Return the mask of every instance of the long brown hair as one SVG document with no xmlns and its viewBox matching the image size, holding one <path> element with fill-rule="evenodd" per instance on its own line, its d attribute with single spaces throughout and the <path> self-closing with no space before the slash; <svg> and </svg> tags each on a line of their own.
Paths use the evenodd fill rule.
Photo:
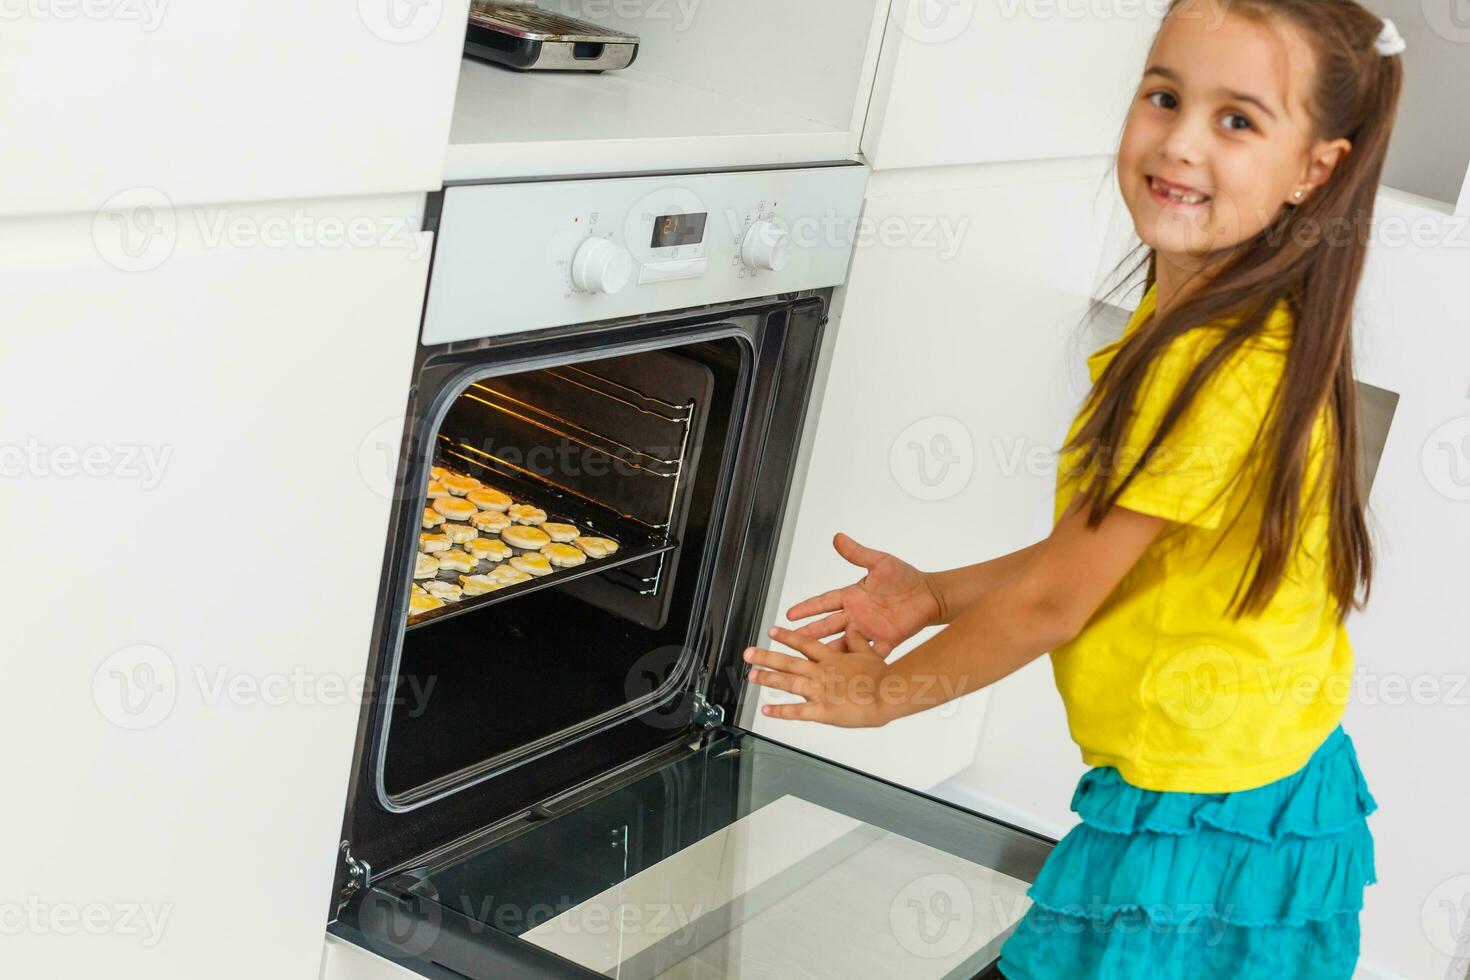
<svg viewBox="0 0 1470 980">
<path fill-rule="evenodd" d="M 1220 341 L 1205 352 L 1181 386 L 1140 457 L 1130 466 L 1116 466 L 1123 479 L 1114 485 L 1107 468 L 1077 492 L 1092 526 L 1097 526 L 1216 370 L 1266 326 L 1273 310 L 1283 301 L 1296 318 L 1281 382 L 1252 455 L 1266 491 L 1249 586 L 1231 598 L 1234 616 L 1263 610 L 1279 586 L 1296 544 L 1313 424 L 1328 410 L 1329 452 L 1316 488 L 1330 493 L 1329 575 L 1339 619 L 1365 602 L 1371 587 L 1373 560 L 1365 514 L 1366 486 L 1358 460 L 1360 436 L 1351 348 L 1351 316 L 1366 252 L 1376 196 L 1404 76 L 1400 57 L 1379 55 L 1373 44 L 1383 26 L 1381 19 L 1352 0 L 1221 0 L 1227 12 L 1267 21 L 1278 18 L 1297 27 L 1316 51 L 1316 75 L 1310 114 L 1319 139 L 1347 138 L 1353 146 L 1326 181 L 1297 206 L 1286 205 L 1258 234 L 1203 258 L 1219 270 L 1154 317 L 1117 351 L 1083 405 L 1091 413 L 1064 451 L 1082 451 L 1076 468 L 1083 473 L 1102 461 L 1118 461 L 1135 399 L 1152 363 L 1183 333 L 1201 324 L 1221 324 Z M 1117 289 L 1147 264 L 1146 289 L 1155 283 L 1156 253 L 1150 248 Z M 1171 0 L 1166 17 L 1183 1 Z"/>
</svg>

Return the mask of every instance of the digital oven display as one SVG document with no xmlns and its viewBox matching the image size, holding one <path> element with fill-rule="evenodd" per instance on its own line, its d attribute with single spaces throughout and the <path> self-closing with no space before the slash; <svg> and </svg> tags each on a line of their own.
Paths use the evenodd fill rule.
<svg viewBox="0 0 1470 980">
<path fill-rule="evenodd" d="M 702 243 L 708 213 L 689 213 L 660 216 L 655 219 L 651 248 L 671 247 Z"/>
</svg>

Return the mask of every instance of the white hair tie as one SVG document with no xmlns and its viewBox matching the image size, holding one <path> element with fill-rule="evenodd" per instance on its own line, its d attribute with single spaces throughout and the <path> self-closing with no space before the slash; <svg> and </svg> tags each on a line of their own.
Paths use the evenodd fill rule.
<svg viewBox="0 0 1470 980">
<path fill-rule="evenodd" d="M 1382 28 L 1374 43 L 1375 48 L 1380 55 L 1387 56 L 1401 54 L 1406 48 L 1406 43 L 1391 20 L 1384 17 Z"/>
</svg>

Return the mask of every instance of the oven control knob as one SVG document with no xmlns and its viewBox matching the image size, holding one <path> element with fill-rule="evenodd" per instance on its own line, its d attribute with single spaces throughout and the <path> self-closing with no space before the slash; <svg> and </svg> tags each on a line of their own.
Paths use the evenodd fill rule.
<svg viewBox="0 0 1470 980">
<path fill-rule="evenodd" d="M 741 250 L 741 259 L 745 266 L 753 270 L 781 271 L 788 265 L 791 255 L 791 245 L 789 236 L 785 230 L 772 221 L 758 221 L 747 232 Z"/>
<path fill-rule="evenodd" d="M 572 279 L 578 287 L 593 293 L 617 294 L 623 290 L 630 280 L 633 269 L 633 262 L 629 253 L 623 248 L 604 238 L 593 237 L 583 242 L 575 254 L 572 265 Z"/>
</svg>

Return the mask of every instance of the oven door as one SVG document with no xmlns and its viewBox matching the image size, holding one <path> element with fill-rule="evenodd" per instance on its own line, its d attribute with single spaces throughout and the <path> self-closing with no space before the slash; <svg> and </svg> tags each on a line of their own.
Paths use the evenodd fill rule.
<svg viewBox="0 0 1470 980">
<path fill-rule="evenodd" d="M 672 747 L 565 799 L 555 800 L 487 837 L 444 852 L 433 862 L 374 883 L 332 929 L 423 976 L 505 977 L 730 978 L 738 977 L 955 978 L 993 975 L 1000 947 L 1030 903 L 1025 894 L 1051 847 L 1050 841 L 730 726 L 719 726 L 685 745 Z"/>
<path fill-rule="evenodd" d="M 685 686 L 623 721 L 560 740 L 550 752 L 499 772 L 490 766 L 429 765 L 442 750 L 469 751 L 475 740 L 464 733 L 455 742 L 413 737 L 414 723 L 402 725 L 376 749 L 365 731 L 353 805 L 344 833 L 363 869 L 331 930 L 379 955 L 386 976 L 403 975 L 388 959 L 422 976 L 492 978 L 975 977 L 992 972 L 1000 945 L 1029 905 L 1025 893 L 1052 845 L 1044 838 L 761 737 L 737 726 L 742 702 L 754 696 L 737 653 L 756 638 L 798 454 L 807 400 L 820 385 L 816 359 L 825 305 L 808 298 L 760 315 L 766 330 L 751 331 L 753 423 L 742 426 L 731 493 L 719 509 L 718 544 L 703 563 L 688 561 L 675 580 L 683 583 L 701 566 L 709 572 L 709 587 L 673 606 L 697 618 L 704 667 L 683 672 Z M 373 791 L 377 758 L 392 772 L 395 738 L 405 770 L 426 777 L 454 769 L 471 777 L 435 785 L 435 795 L 393 796 Z M 492 700 L 498 688 L 460 678 L 456 664 L 484 664 L 460 650 L 458 659 L 438 657 L 441 690 L 478 691 Z M 402 573 L 411 556 L 417 523 L 403 529 L 403 551 L 389 562 Z M 688 339 L 695 324 L 671 323 L 646 328 Z M 429 464 L 427 447 L 413 455 L 415 479 Z M 427 631 L 477 620 L 467 612 Z M 665 622 L 663 607 L 647 610 L 647 623 Z M 646 619 L 642 605 L 628 608 L 630 621 Z M 616 646 L 604 642 L 599 657 L 614 657 Z M 528 609 L 531 596 L 502 608 Z M 400 582 L 388 607 L 405 597 Z M 705 442 L 709 461 L 724 457 Z M 521 696 L 528 712 L 544 708 Z M 696 540 L 685 528 L 681 548 Z"/>
</svg>

